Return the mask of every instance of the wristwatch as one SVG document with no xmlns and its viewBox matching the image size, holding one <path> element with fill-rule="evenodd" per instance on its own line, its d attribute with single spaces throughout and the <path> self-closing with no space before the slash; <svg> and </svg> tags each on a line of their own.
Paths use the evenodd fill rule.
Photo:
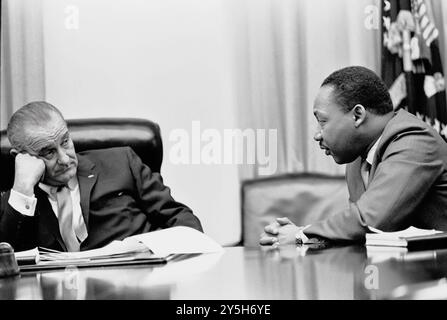
<svg viewBox="0 0 447 320">
<path fill-rule="evenodd" d="M 309 225 L 303 227 L 299 227 L 298 231 L 295 236 L 295 241 L 297 245 L 301 245 L 307 243 L 309 239 L 308 238 L 304 233 L 303 231 L 309 227 L 311 226 Z"/>
</svg>

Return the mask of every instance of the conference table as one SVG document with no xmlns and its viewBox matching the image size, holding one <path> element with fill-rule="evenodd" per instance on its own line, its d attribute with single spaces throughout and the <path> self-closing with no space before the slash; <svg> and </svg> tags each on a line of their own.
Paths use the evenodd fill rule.
<svg viewBox="0 0 447 320">
<path fill-rule="evenodd" d="M 73 300 L 149 299 L 166 300 L 286 300 L 309 299 L 395 299 L 446 298 L 447 250 L 434 250 L 403 254 L 394 252 L 376 253 L 372 254 L 362 245 L 315 247 L 303 245 L 299 246 L 246 248 L 242 247 L 225 247 L 223 252 L 197 255 L 176 259 L 165 264 L 158 264 L 81 268 L 71 266 L 58 270 L 24 272 L 13 278 L 0 278 L 0 300 L 19 300 L 23 299 L 40 300 L 68 299 Z"/>
</svg>

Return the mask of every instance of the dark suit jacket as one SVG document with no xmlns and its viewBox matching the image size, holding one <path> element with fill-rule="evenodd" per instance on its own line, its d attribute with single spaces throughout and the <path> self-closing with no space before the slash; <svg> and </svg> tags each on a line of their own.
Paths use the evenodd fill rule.
<svg viewBox="0 0 447 320">
<path fill-rule="evenodd" d="M 90 151 L 86 151 L 78 154 L 78 164 L 77 175 L 79 183 L 80 196 L 82 213 L 88 230 L 88 237 L 81 245 L 81 250 L 86 250 L 103 246 L 114 240 L 121 240 L 128 236 L 151 231 L 160 228 L 166 228 L 179 225 L 191 227 L 202 231 L 201 223 L 188 207 L 175 201 L 170 194 L 170 189 L 164 185 L 160 174 L 154 173 L 144 164 L 131 148 L 125 147 Z M 24 216 L 13 209 L 8 203 L 10 191 L 1 196 L 0 223 L 0 241 L 7 241 L 17 250 L 22 250 L 38 246 L 60 250 L 66 250 L 59 231 L 58 222 L 49 202 L 46 193 L 36 186 L 35 191 L 37 203 L 34 217 Z"/>
<path fill-rule="evenodd" d="M 447 232 L 447 145 L 440 135 L 422 121 L 404 110 L 400 110 L 387 124 L 382 134 L 370 172 L 368 188 L 365 190 L 360 173 L 360 157 L 346 166 L 346 178 L 350 195 L 349 208 L 324 220 L 315 223 L 304 233 L 325 237 L 331 239 L 340 239 L 351 240 L 364 238 L 368 225 L 387 231 L 394 231 L 406 228 L 411 225 L 422 228 L 433 228 Z"/>
</svg>

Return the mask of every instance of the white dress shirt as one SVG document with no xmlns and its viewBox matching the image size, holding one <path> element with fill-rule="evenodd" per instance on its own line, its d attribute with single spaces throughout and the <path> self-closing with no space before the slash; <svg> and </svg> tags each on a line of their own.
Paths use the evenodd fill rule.
<svg viewBox="0 0 447 320">
<path fill-rule="evenodd" d="M 84 241 L 88 235 L 80 204 L 80 192 L 77 178 L 76 176 L 68 182 L 68 187 L 70 190 L 73 208 L 73 219 L 72 224 L 77 237 L 80 242 Z M 24 215 L 29 216 L 34 216 L 37 200 L 34 195 L 31 197 L 24 195 L 12 189 L 8 202 L 15 210 Z M 56 193 L 57 187 L 50 186 L 39 182 L 39 188 L 46 192 L 52 209 L 58 219 L 58 207 L 55 195 Z"/>
</svg>

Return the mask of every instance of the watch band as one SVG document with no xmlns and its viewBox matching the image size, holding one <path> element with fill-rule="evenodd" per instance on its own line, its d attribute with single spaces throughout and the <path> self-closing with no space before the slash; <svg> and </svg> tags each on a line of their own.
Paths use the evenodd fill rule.
<svg viewBox="0 0 447 320">
<path fill-rule="evenodd" d="M 312 225 L 307 225 L 303 227 L 299 227 L 299 229 L 295 236 L 295 241 L 297 245 L 301 245 L 307 243 L 309 239 L 304 233 L 303 231 Z"/>
</svg>

